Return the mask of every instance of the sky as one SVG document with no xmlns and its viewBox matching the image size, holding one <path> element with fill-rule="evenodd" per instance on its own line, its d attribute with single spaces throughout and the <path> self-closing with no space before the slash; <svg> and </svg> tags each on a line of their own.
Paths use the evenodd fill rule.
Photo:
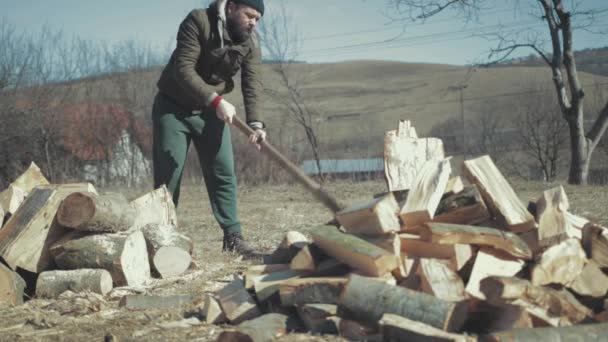
<svg viewBox="0 0 608 342">
<path fill-rule="evenodd" d="M 514 11 L 513 1 L 496 0 L 496 6 L 492 5 L 493 0 L 485 0 L 489 8 L 477 21 L 466 23 L 455 13 L 443 14 L 423 22 L 399 21 L 386 0 L 284 0 L 289 17 L 290 29 L 299 33 L 301 44 L 297 52 L 297 59 L 313 63 L 335 62 L 350 60 L 385 60 L 463 65 L 483 61 L 489 50 L 497 44 L 488 37 L 500 30 L 515 30 L 529 34 L 539 32 L 549 37 L 544 23 L 526 14 L 538 8 L 524 8 L 536 4 L 536 0 L 519 0 L 519 11 Z M 36 33 L 45 25 L 54 30 L 61 30 L 67 36 L 77 36 L 83 39 L 111 43 L 128 40 L 135 40 L 164 51 L 172 49 L 179 24 L 191 9 L 203 7 L 204 0 L 0 0 L 0 18 L 21 31 Z M 575 49 L 591 48 L 608 46 L 608 34 L 597 34 L 578 29 L 574 32 Z M 603 9 L 607 11 L 598 15 L 593 31 L 608 30 L 608 0 L 578 0 L 580 9 Z M 266 8 L 269 14 L 279 9 L 280 0 L 265 0 Z M 524 56 L 530 54 L 532 50 L 520 50 L 517 55 Z"/>
</svg>

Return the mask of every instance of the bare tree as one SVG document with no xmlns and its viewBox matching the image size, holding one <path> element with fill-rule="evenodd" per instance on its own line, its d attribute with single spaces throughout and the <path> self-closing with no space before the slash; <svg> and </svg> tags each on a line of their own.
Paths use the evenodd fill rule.
<svg viewBox="0 0 608 342">
<path fill-rule="evenodd" d="M 564 0 L 526 0 L 526 2 L 537 6 L 536 17 L 547 25 L 547 31 L 544 35 L 521 31 L 509 34 L 504 32 L 495 34 L 498 44 L 490 53 L 487 65 L 509 58 L 514 51 L 523 48 L 531 49 L 540 56 L 551 69 L 554 86 L 562 116 L 568 126 L 570 144 L 570 167 L 568 180 L 569 184 L 586 184 L 592 153 L 608 127 L 608 102 L 602 107 L 600 114 L 588 130 L 585 129 L 584 122 L 585 113 L 584 106 L 585 92 L 579 80 L 573 49 L 573 32 L 576 28 L 591 30 L 598 14 L 606 10 L 578 10 L 579 2 L 573 2 L 569 9 Z M 425 20 L 444 11 L 456 11 L 466 20 L 478 18 L 486 10 L 495 6 L 494 2 L 487 0 L 387 0 L 389 5 L 395 9 L 400 17 L 415 20 Z M 521 9 L 522 0 L 512 0 L 516 10 Z M 544 41 L 548 41 L 549 49 L 544 46 Z"/>
</svg>

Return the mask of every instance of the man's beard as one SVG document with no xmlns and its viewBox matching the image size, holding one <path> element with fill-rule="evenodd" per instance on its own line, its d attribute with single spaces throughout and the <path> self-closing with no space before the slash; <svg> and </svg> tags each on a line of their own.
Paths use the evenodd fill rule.
<svg viewBox="0 0 608 342">
<path fill-rule="evenodd" d="M 236 43 L 242 43 L 246 41 L 250 38 L 250 32 L 249 32 L 245 29 L 240 29 L 238 24 L 235 20 L 231 18 L 227 18 L 227 30 L 231 39 Z"/>
</svg>

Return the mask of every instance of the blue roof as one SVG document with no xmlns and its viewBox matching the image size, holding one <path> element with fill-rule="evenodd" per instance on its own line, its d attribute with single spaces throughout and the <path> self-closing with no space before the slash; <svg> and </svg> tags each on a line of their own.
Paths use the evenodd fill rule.
<svg viewBox="0 0 608 342">
<path fill-rule="evenodd" d="M 341 173 L 364 172 L 375 172 L 384 170 L 384 162 L 383 158 L 371 158 L 367 159 L 352 159 L 330 160 L 320 160 L 322 173 Z M 311 175 L 320 174 L 315 160 L 307 160 L 302 163 L 301 167 L 306 174 Z"/>
</svg>

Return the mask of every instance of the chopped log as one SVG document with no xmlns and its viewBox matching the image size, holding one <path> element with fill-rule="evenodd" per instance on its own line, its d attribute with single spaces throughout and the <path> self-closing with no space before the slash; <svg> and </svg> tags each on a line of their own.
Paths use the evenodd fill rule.
<svg viewBox="0 0 608 342">
<path fill-rule="evenodd" d="M 143 285 L 150 277 L 150 269 L 145 239 L 141 231 L 128 234 L 115 233 L 117 234 L 89 235 L 65 242 L 57 243 L 51 247 L 51 252 L 57 265 L 63 269 L 77 269 L 82 268 L 105 269 L 112 275 L 113 282 L 117 286 L 127 285 L 132 286 Z"/>
<path fill-rule="evenodd" d="M 513 233 L 491 228 L 482 227 L 428 222 L 421 231 L 421 235 L 424 239 L 433 243 L 444 244 L 473 244 L 483 246 L 487 246 L 502 250 L 516 257 L 528 260 L 532 259 L 532 252 L 524 241 L 520 237 Z"/>
<path fill-rule="evenodd" d="M 466 299 L 464 283 L 457 273 L 441 262 L 436 259 L 430 259 L 422 258 L 420 262 L 418 273 L 421 279 L 421 288 L 423 292 L 433 295 L 438 298 L 447 301 L 451 301 L 455 302 L 464 300 Z"/>
<path fill-rule="evenodd" d="M 564 215 L 569 224 L 567 226 L 567 234 L 569 238 L 573 238 L 582 239 L 582 233 L 584 226 L 590 222 L 589 220 L 583 217 L 578 216 L 569 212 L 565 212 Z"/>
<path fill-rule="evenodd" d="M 187 270 L 191 263 L 192 259 L 191 255 L 193 247 L 191 239 L 177 231 L 174 226 L 163 224 L 147 224 L 142 230 L 146 243 L 151 269 L 162 278 L 167 278 L 183 274 Z"/>
<path fill-rule="evenodd" d="M 331 319 L 335 321 L 338 328 L 339 335 L 349 341 L 380 341 L 381 339 L 378 328 L 361 322 L 356 321 L 339 317 L 335 317 Z"/>
<path fill-rule="evenodd" d="M 231 323 L 235 324 L 252 319 L 261 315 L 256 303 L 246 290 L 242 279 L 237 278 L 233 281 L 221 289 L 216 294 L 221 307 L 226 316 Z"/>
<path fill-rule="evenodd" d="M 530 230 L 526 232 L 520 233 L 516 233 L 526 244 L 530 249 L 534 258 L 535 258 L 539 255 L 538 254 L 542 252 L 542 249 L 539 243 L 538 232 L 538 230 L 534 229 L 535 230 Z"/>
<path fill-rule="evenodd" d="M 566 324 L 579 323 L 591 315 L 591 310 L 587 308 L 576 300 L 574 296 L 567 291 L 563 290 L 559 291 L 547 287 L 535 286 L 527 280 L 513 277 L 493 277 L 486 278 L 481 281 L 480 288 L 489 302 L 496 304 L 504 304 L 502 303 L 517 305 L 525 308 L 532 314 L 548 322 L 559 320 L 560 325 Z"/>
<path fill-rule="evenodd" d="M 509 227 L 512 232 L 523 232 L 537 228 L 534 217 L 530 214 L 508 182 L 495 165 L 490 157 L 486 155 L 472 160 L 465 161 L 463 167 L 463 173 L 471 183 L 477 185 L 488 207 L 494 216 Z"/>
<path fill-rule="evenodd" d="M 584 296 L 596 298 L 604 297 L 608 291 L 608 276 L 601 270 L 596 262 L 591 259 L 584 267 L 582 271 L 576 279 L 570 283 L 567 287 L 571 289 L 578 294 Z"/>
<path fill-rule="evenodd" d="M 76 192 L 71 194 L 64 199 L 58 209 L 57 214 L 57 220 L 62 225 L 73 229 L 94 232 L 115 232 L 126 231 L 132 226 L 135 221 L 135 209 L 129 205 L 128 201 L 122 194 L 116 193 L 108 193 L 103 195 L 99 195 Z"/>
<path fill-rule="evenodd" d="M 5 224 L 0 232 L 0 254 L 12 269 L 19 267 L 30 272 L 39 273 L 51 267 L 53 261 L 48 248 L 59 239 L 67 231 L 54 220 L 57 209 L 62 200 L 76 189 L 76 187 L 65 187 L 61 185 L 52 186 L 38 187 L 34 189 L 15 213 Z M 78 191 L 87 191 L 93 187 L 89 184 L 80 184 Z"/>
<path fill-rule="evenodd" d="M 296 255 L 292 260 L 290 264 L 290 269 L 298 271 L 314 271 L 322 261 L 325 257 L 325 254 L 317 247 L 313 245 L 307 245 L 302 248 Z"/>
<path fill-rule="evenodd" d="M 279 291 L 282 306 L 289 306 L 319 303 L 330 304 L 337 304 L 341 293 L 348 280 L 347 278 L 302 278 L 298 279 L 294 279 L 284 282 L 279 285 Z"/>
<path fill-rule="evenodd" d="M 130 202 L 131 207 L 135 209 L 136 215 L 131 230 L 136 231 L 151 223 L 171 225 L 178 228 L 178 223 L 175 205 L 174 206 L 172 196 L 164 184 L 162 186 L 141 196 Z"/>
<path fill-rule="evenodd" d="M 413 186 L 409 193 L 405 204 L 401 210 L 400 216 L 406 228 L 413 227 L 429 221 L 433 218 L 442 196 L 445 191 L 449 177 L 451 172 L 450 159 L 449 158 L 439 161 L 432 160 L 426 162 L 417 175 Z"/>
<path fill-rule="evenodd" d="M 539 243 L 541 247 L 547 247 L 558 243 L 568 238 L 567 231 L 574 228 L 569 227 L 570 222 L 565 215 L 569 208 L 569 202 L 563 187 L 558 187 L 544 191 L 542 196 L 536 201 L 536 220 L 538 223 L 538 229 Z"/>
<path fill-rule="evenodd" d="M 263 342 L 272 341 L 288 333 L 290 329 L 289 317 L 281 314 L 272 313 L 264 315 L 252 320 L 239 324 L 238 327 L 224 330 L 219 336 L 216 341 L 219 342 Z"/>
<path fill-rule="evenodd" d="M 310 232 L 316 245 L 322 249 L 326 254 L 335 258 L 356 269 L 360 270 L 370 276 L 381 276 L 392 271 L 399 266 L 399 261 L 395 256 L 376 246 L 364 240 L 352 235 L 342 233 L 332 226 L 320 226 L 312 229 Z"/>
<path fill-rule="evenodd" d="M 557 284 L 568 285 L 578 277 L 582 271 L 587 259 L 584 251 L 579 240 L 575 239 L 568 239 L 544 251 L 537 263 L 532 267 L 531 276 L 532 285 L 544 285 L 553 283 Z"/>
<path fill-rule="evenodd" d="M 474 297 L 484 300 L 485 296 L 483 292 L 480 291 L 480 282 L 484 279 L 491 276 L 501 276 L 510 277 L 515 275 L 522 270 L 524 263 L 522 260 L 516 259 L 509 255 L 501 251 L 488 248 L 479 250 L 469 280 L 465 289 L 467 293 Z"/>
<path fill-rule="evenodd" d="M 373 279 L 352 275 L 341 296 L 339 306 L 339 311 L 343 311 L 356 319 L 376 325 L 384 313 L 392 313 L 448 331 L 456 331 L 460 329 L 466 319 L 467 311 L 466 302 L 457 303 L 444 301 L 427 294 L 400 287 L 391 286 Z"/>
<path fill-rule="evenodd" d="M 8 216 L 9 217 L 15 213 L 28 195 L 28 192 L 14 185 L 9 185 L 9 187 L 3 191 L 0 195 L 0 208 L 5 214 L 1 217 Z"/>
<path fill-rule="evenodd" d="M 193 303 L 200 299 L 199 297 L 192 295 L 185 295 L 158 296 L 144 295 L 126 295 L 121 298 L 119 302 L 119 307 L 124 307 L 130 310 L 164 309 L 173 308 Z"/>
<path fill-rule="evenodd" d="M 478 301 L 470 311 L 469 320 L 465 325 L 464 330 L 470 333 L 482 334 L 516 328 L 530 328 L 534 327 L 533 322 L 533 316 L 524 308 L 516 305 L 506 304 L 492 304 L 486 301 Z"/>
<path fill-rule="evenodd" d="M 34 188 L 41 185 L 45 185 L 49 184 L 49 182 L 40 169 L 34 162 L 31 162 L 27 170 L 25 171 L 16 179 L 11 184 L 21 189 L 27 193 L 31 192 Z"/>
<path fill-rule="evenodd" d="M 266 301 L 268 299 L 273 295 L 278 293 L 280 285 L 288 280 L 295 279 L 299 278 L 302 273 L 300 272 L 289 269 L 290 270 L 280 271 L 258 276 L 259 277 L 254 278 L 254 287 L 257 299 L 260 302 Z"/>
<path fill-rule="evenodd" d="M 460 192 L 443 198 L 440 202 L 437 209 L 436 214 L 431 221 L 456 224 L 475 225 L 489 220 L 491 217 L 487 207 L 479 191 L 475 185 L 468 185 Z"/>
<path fill-rule="evenodd" d="M 411 126 L 409 121 L 400 121 L 398 129 L 386 132 L 384 140 L 384 164 L 385 176 L 389 191 L 409 190 L 412 186 L 416 175 L 426 160 L 443 160 L 445 156 L 442 140 L 435 138 L 418 139 L 414 127 Z"/>
<path fill-rule="evenodd" d="M 285 236 L 277 248 L 272 254 L 263 257 L 263 262 L 266 264 L 289 264 L 293 258 L 302 248 L 310 243 L 307 237 L 303 234 L 299 232 L 295 231 L 289 231 Z"/>
<path fill-rule="evenodd" d="M 15 306 L 23 304 L 24 291 L 26 284 L 24 280 L 18 274 L 7 267 L 4 264 L 0 263 L 0 304 L 7 304 L 10 306 Z"/>
<path fill-rule="evenodd" d="M 438 328 L 400 316 L 388 313 L 383 315 L 379 323 L 382 336 L 384 341 L 399 342 L 419 341 L 422 342 L 441 342 L 445 341 L 462 342 L 476 341 L 475 338 L 447 332 Z"/>
<path fill-rule="evenodd" d="M 476 251 L 471 245 L 465 244 L 454 244 L 454 256 L 450 259 L 452 267 L 455 271 L 459 271 L 463 269 L 469 262 L 469 261 L 473 260 L 475 255 Z"/>
<path fill-rule="evenodd" d="M 261 275 L 267 274 L 275 272 L 282 271 L 290 269 L 290 264 L 271 264 L 267 265 L 254 265 L 249 267 L 245 273 L 245 289 L 252 289 L 254 285 L 255 278 Z"/>
<path fill-rule="evenodd" d="M 199 309 L 199 316 L 204 317 L 204 321 L 209 324 L 218 324 L 224 323 L 228 320 L 221 308 L 218 300 L 211 295 L 207 294 L 204 296 L 203 303 Z"/>
<path fill-rule="evenodd" d="M 332 304 L 306 304 L 297 307 L 298 314 L 304 325 L 308 331 L 313 334 L 339 334 L 338 327 L 335 320 L 330 318 L 336 317 L 337 311 L 337 306 Z"/>
<path fill-rule="evenodd" d="M 454 195 L 459 193 L 465 189 L 464 184 L 461 177 L 459 176 L 454 176 L 449 179 L 444 193 L 442 197 L 446 197 Z"/>
<path fill-rule="evenodd" d="M 401 239 L 398 234 L 391 233 L 385 235 L 372 238 L 363 238 L 367 241 L 395 255 L 399 263 L 398 267 L 392 272 L 397 278 L 402 279 L 406 277 L 408 273 L 402 260 L 401 251 Z"/>
<path fill-rule="evenodd" d="M 608 268 L 608 230 L 598 225 L 590 223 L 585 225 L 582 232 L 582 244 L 589 258 L 597 263 L 600 268 Z"/>
<path fill-rule="evenodd" d="M 112 277 L 108 271 L 101 269 L 80 269 L 76 270 L 70 270 L 66 271 L 62 270 L 46 271 L 41 273 L 38 277 L 36 284 L 36 296 L 43 298 L 56 298 L 67 290 L 74 292 L 88 291 L 100 294 L 104 296 L 111 291 L 113 287 L 112 282 Z"/>
<path fill-rule="evenodd" d="M 332 258 L 328 258 L 320 262 L 317 268 L 313 271 L 306 274 L 307 277 L 339 277 L 348 274 L 353 271 L 351 267 L 337 260 Z"/>
<path fill-rule="evenodd" d="M 353 234 L 373 236 L 385 234 L 392 232 L 397 232 L 401 229 L 398 215 L 399 207 L 393 194 L 390 193 L 385 196 L 375 199 L 371 201 L 352 206 L 336 213 L 336 219 L 343 227 L 345 232 Z"/>
<path fill-rule="evenodd" d="M 425 241 L 422 240 L 420 236 L 409 234 L 400 234 L 399 236 L 401 240 L 401 252 L 411 258 L 424 258 L 447 259 L 451 259 L 455 254 L 453 245 L 448 245 L 436 244 Z"/>
<path fill-rule="evenodd" d="M 528 341 L 532 342 L 539 341 L 600 341 L 605 339 L 606 331 L 608 331 L 608 323 L 600 323 L 596 324 L 582 324 L 569 327 L 548 328 L 516 329 L 497 332 L 483 337 L 482 341 L 494 342 L 513 341 Z"/>
</svg>

